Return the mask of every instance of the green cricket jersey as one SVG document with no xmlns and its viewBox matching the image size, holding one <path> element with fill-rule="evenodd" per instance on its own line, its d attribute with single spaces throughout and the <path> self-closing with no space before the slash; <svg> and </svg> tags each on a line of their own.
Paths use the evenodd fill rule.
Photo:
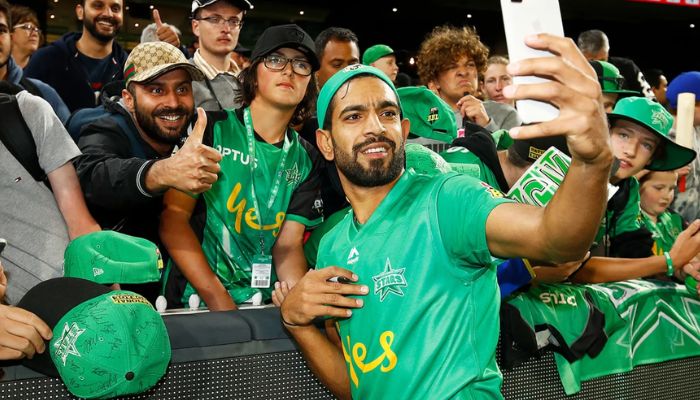
<svg viewBox="0 0 700 400">
<path fill-rule="evenodd" d="M 682 217 L 678 214 L 667 211 L 661 214 L 657 218 L 657 222 L 654 222 L 649 215 L 642 211 L 643 223 L 646 228 L 652 233 L 652 238 L 654 239 L 653 254 L 656 255 L 663 255 L 664 252 L 670 251 L 677 237 L 683 231 L 683 224 Z"/>
<path fill-rule="evenodd" d="M 318 225 L 322 219 L 322 204 L 320 198 L 320 182 L 318 172 L 320 165 L 320 156 L 313 146 L 302 139 L 290 128 L 286 135 L 286 144 L 275 145 L 267 143 L 255 133 L 255 152 L 256 166 L 251 173 L 252 159 L 241 109 L 207 113 L 208 123 L 203 142 L 218 150 L 224 156 L 220 163 L 221 172 L 217 181 L 212 188 L 199 197 L 198 207 L 202 206 L 206 210 L 194 214 L 204 215 L 204 221 L 193 221 L 194 229 L 200 236 L 203 251 L 210 266 L 237 304 L 245 302 L 258 292 L 262 293 L 264 301 L 270 300 L 272 288 L 251 288 L 251 267 L 254 256 L 261 254 L 260 238 L 264 241 L 262 252 L 268 256 L 286 218 L 310 226 Z M 188 297 L 196 291 L 187 281 L 181 296 L 183 304 L 187 304 Z M 261 215 L 257 214 L 251 194 L 252 181 Z M 280 174 L 278 189 L 275 194 L 274 186 L 276 172 Z M 288 150 L 284 164 L 277 169 L 286 149 Z M 277 279 L 273 267 L 271 281 L 272 285 Z M 273 203 L 267 208 L 272 197 Z"/>
<path fill-rule="evenodd" d="M 489 213 L 498 205 L 509 201 L 500 192 L 473 178 L 452 173 L 430 177 L 407 171 L 399 180 L 364 225 L 356 224 L 352 211 L 321 240 L 317 268 L 335 265 L 350 269 L 359 276 L 359 283 L 370 286 L 370 295 L 363 296 L 364 306 L 354 311 L 352 317 L 338 322 L 353 398 L 362 399 L 390 398 L 395 399 L 469 399 L 500 398 L 501 375 L 494 358 L 499 329 L 498 322 L 499 294 L 496 282 L 496 273 L 486 241 L 485 224 Z"/>
</svg>

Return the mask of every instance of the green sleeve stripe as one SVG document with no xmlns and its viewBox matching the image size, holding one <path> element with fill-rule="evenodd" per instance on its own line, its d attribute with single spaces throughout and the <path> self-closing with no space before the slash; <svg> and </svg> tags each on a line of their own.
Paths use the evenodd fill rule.
<svg viewBox="0 0 700 400">
<path fill-rule="evenodd" d="M 313 220 L 310 220 L 302 216 L 293 214 L 287 214 L 285 218 L 293 221 L 298 222 L 308 227 L 314 227 L 322 223 L 324 218 L 320 217 Z"/>
</svg>

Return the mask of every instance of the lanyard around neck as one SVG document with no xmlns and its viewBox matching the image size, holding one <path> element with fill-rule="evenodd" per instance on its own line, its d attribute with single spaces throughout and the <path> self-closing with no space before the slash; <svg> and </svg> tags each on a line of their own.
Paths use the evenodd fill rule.
<svg viewBox="0 0 700 400">
<path fill-rule="evenodd" d="M 256 163 L 255 151 L 256 145 L 256 140 L 254 136 L 254 130 L 249 107 L 244 108 L 244 120 L 248 144 L 248 149 L 250 156 L 249 168 L 251 179 L 251 196 L 255 213 L 258 219 L 260 236 L 261 252 L 263 252 L 264 242 L 262 235 L 263 231 L 263 216 L 257 198 L 255 187 L 255 176 L 254 172 Z M 278 194 L 286 161 L 291 145 L 286 131 L 284 137 L 284 142 L 281 155 L 273 177 L 273 182 L 266 208 L 267 213 L 271 209 Z"/>
</svg>

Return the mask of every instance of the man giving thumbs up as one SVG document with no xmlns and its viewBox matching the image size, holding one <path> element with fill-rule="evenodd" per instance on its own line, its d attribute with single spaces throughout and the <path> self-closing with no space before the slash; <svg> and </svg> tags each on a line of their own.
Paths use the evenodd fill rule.
<svg viewBox="0 0 700 400">
<path fill-rule="evenodd" d="M 126 87 L 117 103 L 106 107 L 111 113 L 84 126 L 78 145 L 83 153 L 75 162 L 88 205 L 94 216 L 105 229 L 112 229 L 160 243 L 157 232 L 163 192 L 172 187 L 188 193 L 200 193 L 209 189 L 217 179 L 221 156 L 218 151 L 202 144 L 202 134 L 206 125 L 206 117 L 202 111 L 190 137 L 173 156 L 174 147 L 184 139 L 194 113 L 194 104 L 191 87 L 192 80 L 202 80 L 203 74 L 193 65 L 188 63 L 181 51 L 169 44 L 162 42 L 150 42 L 137 45 L 126 60 L 124 72 Z"/>
</svg>

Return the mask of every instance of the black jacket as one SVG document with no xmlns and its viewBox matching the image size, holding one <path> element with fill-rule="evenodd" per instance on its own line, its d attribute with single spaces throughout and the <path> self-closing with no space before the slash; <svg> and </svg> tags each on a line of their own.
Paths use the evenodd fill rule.
<svg viewBox="0 0 700 400">
<path fill-rule="evenodd" d="M 75 45 L 83 33 L 78 32 L 72 32 L 64 35 L 59 39 L 35 52 L 30 59 L 29 63 L 24 70 L 25 75 L 40 80 L 54 88 L 64 101 L 71 112 L 81 108 L 95 107 L 96 103 L 95 89 L 91 87 L 85 70 L 78 60 L 78 51 Z M 112 55 L 112 62 L 102 78 L 102 83 L 107 85 L 110 81 L 123 79 L 123 68 L 128 54 L 113 40 Z"/>
<path fill-rule="evenodd" d="M 78 146 L 83 154 L 73 161 L 90 211 L 100 225 L 105 229 L 112 229 L 131 235 L 145 238 L 159 244 L 158 233 L 158 226 L 162 205 L 162 194 L 152 194 L 147 192 L 145 188 L 146 173 L 157 159 L 162 158 L 156 151 L 141 138 L 129 114 L 117 102 L 104 105 L 111 113 L 84 126 L 78 141 Z M 116 118 L 125 118 L 131 132 L 124 132 L 116 122 Z M 133 149 L 126 135 L 134 135 L 141 146 L 140 150 Z M 139 153 L 145 154 L 145 158 L 134 156 Z"/>
</svg>

